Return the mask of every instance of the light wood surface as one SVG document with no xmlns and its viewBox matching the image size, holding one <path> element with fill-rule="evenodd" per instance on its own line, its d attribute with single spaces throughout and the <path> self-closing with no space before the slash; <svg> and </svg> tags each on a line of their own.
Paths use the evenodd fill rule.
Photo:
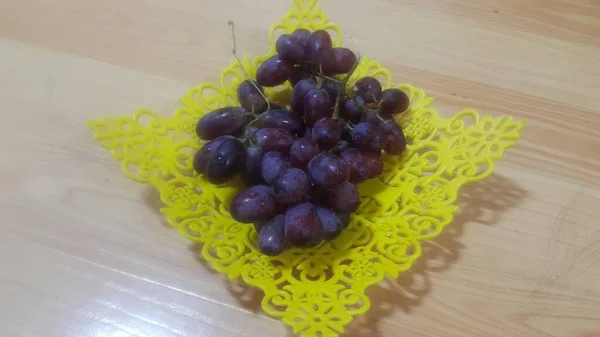
<svg viewBox="0 0 600 337">
<path fill-rule="evenodd" d="M 157 211 L 161 201 L 149 188 L 126 179 L 109 153 L 96 145 L 84 120 L 110 114 L 128 114 L 137 107 L 149 107 L 168 116 L 178 105 L 177 98 L 195 83 L 218 80 L 218 70 L 230 61 L 230 32 L 226 20 L 235 20 L 238 28 L 238 49 L 254 56 L 266 50 L 266 29 L 288 9 L 288 1 L 260 0 L 0 0 L 0 247 L 0 336 L 100 337 L 193 336 L 287 336 L 291 334 L 279 321 L 266 317 L 260 310 L 260 293 L 241 284 L 231 283 L 204 265 L 192 245 L 166 226 Z M 489 181 L 466 188 L 461 195 L 462 213 L 439 239 L 426 245 L 424 256 L 413 269 L 396 280 L 371 288 L 372 310 L 349 326 L 347 336 L 540 337 L 600 337 L 600 24 L 600 2 L 596 0 L 371 0 L 322 0 L 328 17 L 360 42 L 361 52 L 381 61 L 399 82 L 411 82 L 436 98 L 435 107 L 446 116 L 468 107 L 493 115 L 509 114 L 529 120 L 521 142 L 508 152 Z"/>
</svg>

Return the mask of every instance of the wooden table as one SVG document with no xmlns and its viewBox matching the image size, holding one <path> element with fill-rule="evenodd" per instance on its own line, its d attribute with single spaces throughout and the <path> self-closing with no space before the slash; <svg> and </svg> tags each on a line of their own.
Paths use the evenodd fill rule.
<svg viewBox="0 0 600 337">
<path fill-rule="evenodd" d="M 228 19 L 237 22 L 239 51 L 252 55 L 264 53 L 267 43 L 266 29 L 287 10 L 289 1 L 107 0 L 0 0 L 0 98 L 1 110 L 0 209 L 2 234 L 0 238 L 0 336 L 220 336 L 286 336 L 290 332 L 279 322 L 260 313 L 260 293 L 241 284 L 231 284 L 204 265 L 191 245 L 163 223 L 156 193 L 125 178 L 113 158 L 95 143 L 84 121 L 107 114 L 124 115 L 143 105 L 168 116 L 178 105 L 177 97 L 201 81 L 217 81 L 220 68 L 229 63 L 231 44 Z M 500 1 L 426 0 L 387 1 L 323 0 L 324 11 L 350 35 L 359 40 L 362 53 L 381 61 L 399 82 L 410 82 L 436 98 L 435 107 L 446 116 L 469 106 L 489 115 L 510 114 L 528 121 L 521 142 L 507 153 L 489 180 L 464 189 L 460 205 L 468 205 L 440 238 L 426 245 L 424 256 L 411 271 L 368 291 L 373 303 L 368 315 L 350 324 L 347 336 L 444 336 L 600 337 L 600 34 L 600 2 L 593 0 L 504 0 Z"/>
</svg>

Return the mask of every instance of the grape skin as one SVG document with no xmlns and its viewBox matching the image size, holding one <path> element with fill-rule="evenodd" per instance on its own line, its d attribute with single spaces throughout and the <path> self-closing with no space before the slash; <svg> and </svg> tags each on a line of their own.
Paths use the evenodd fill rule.
<svg viewBox="0 0 600 337">
<path fill-rule="evenodd" d="M 306 196 L 310 191 L 311 185 L 309 178 L 303 170 L 296 168 L 292 168 L 285 171 L 274 180 L 272 184 L 277 200 L 280 204 L 287 205 L 294 204 L 303 201 Z"/>
<path fill-rule="evenodd" d="M 358 148 L 363 149 L 369 151 L 381 151 L 384 146 L 384 141 L 383 130 L 379 125 L 372 123 L 365 122 L 361 122 L 355 126 L 352 132 L 352 141 Z"/>
<path fill-rule="evenodd" d="M 261 174 L 264 180 L 268 183 L 272 183 L 277 177 L 288 169 L 292 167 L 288 157 L 283 154 L 279 152 L 267 152 L 263 157 L 261 164 Z"/>
<path fill-rule="evenodd" d="M 268 256 L 276 256 L 282 254 L 286 247 L 285 233 L 284 229 L 285 221 L 285 215 L 278 215 L 267 222 L 260 228 L 258 240 L 259 248 L 262 253 Z"/>
<path fill-rule="evenodd" d="M 312 131 L 312 140 L 323 150 L 331 148 L 336 145 L 341 138 L 343 127 L 341 121 L 337 119 L 329 118 L 323 118 L 318 121 L 315 124 Z"/>
<path fill-rule="evenodd" d="M 389 121 L 382 124 L 382 128 L 384 133 L 385 140 L 385 144 L 384 148 L 385 152 L 391 155 L 400 155 L 406 148 L 406 141 L 405 136 L 400 126 L 394 121 Z"/>
<path fill-rule="evenodd" d="M 332 117 L 333 113 L 333 102 L 330 98 L 328 92 L 322 89 L 311 89 L 306 95 L 304 101 L 304 116 L 307 124 L 311 126 L 315 124 L 319 119 L 327 117 Z"/>
<path fill-rule="evenodd" d="M 230 213 L 235 220 L 242 223 L 254 223 L 267 220 L 276 214 L 278 208 L 273 191 L 270 187 L 263 185 L 257 185 L 249 188 L 238 193 L 232 202 L 230 209 Z"/>
<path fill-rule="evenodd" d="M 289 154 L 291 162 L 293 166 L 302 169 L 306 169 L 310 160 L 320 152 L 318 145 L 310 139 L 300 138 L 295 141 L 290 149 Z"/>
<path fill-rule="evenodd" d="M 378 106 L 378 110 L 383 114 L 389 115 L 402 113 L 408 110 L 410 106 L 410 100 L 408 96 L 402 91 L 398 89 L 393 88 L 385 90 L 381 93 L 380 100 Z"/>
<path fill-rule="evenodd" d="M 310 176 L 314 184 L 322 188 L 330 188 L 343 183 L 349 179 L 349 169 L 348 167 L 342 158 L 332 153 L 321 153 L 313 158 L 309 163 L 308 167 Z"/>
<path fill-rule="evenodd" d="M 332 240 L 336 238 L 340 235 L 342 231 L 345 227 L 342 221 L 338 215 L 334 212 L 329 209 L 322 207 L 317 207 L 317 214 L 321 223 L 323 231 L 323 238 L 328 241 Z"/>
<path fill-rule="evenodd" d="M 260 130 L 256 132 L 256 144 L 265 152 L 278 151 L 276 152 L 288 153 L 289 150 L 295 139 L 291 133 L 286 130 L 282 129 L 272 128 L 266 128 Z"/>
<path fill-rule="evenodd" d="M 220 136 L 233 134 L 244 124 L 246 110 L 239 107 L 224 107 L 206 114 L 200 119 L 196 125 L 196 133 L 200 139 L 211 140 Z"/>
<path fill-rule="evenodd" d="M 285 236 L 288 243 L 294 247 L 308 247 L 316 245 L 322 241 L 323 237 L 323 232 L 316 208 L 313 204 L 306 202 L 290 208 L 286 211 L 285 218 Z"/>
<path fill-rule="evenodd" d="M 379 99 L 382 91 L 382 87 L 379 81 L 373 77 L 367 76 L 359 79 L 355 84 L 353 88 L 355 95 L 361 97 L 366 103 L 370 103 L 377 102 Z"/>
<path fill-rule="evenodd" d="M 293 74 L 294 68 L 292 64 L 282 60 L 280 58 L 278 55 L 274 55 L 262 63 L 258 68 L 256 78 L 258 83 L 266 87 L 274 87 L 282 84 L 289 79 L 290 79 Z"/>
<path fill-rule="evenodd" d="M 340 213 L 352 213 L 356 211 L 360 203 L 360 199 L 358 191 L 355 185 L 349 182 L 348 182 L 335 186 L 325 191 L 325 201 L 328 207 L 335 212 Z"/>
<path fill-rule="evenodd" d="M 209 162 L 214 156 L 216 150 L 225 140 L 230 139 L 235 139 L 235 137 L 226 135 L 214 139 L 206 143 L 196 154 L 194 158 L 193 165 L 195 171 L 201 174 L 205 174 Z"/>
<path fill-rule="evenodd" d="M 221 184 L 233 178 L 244 166 L 246 157 L 246 152 L 244 147 L 240 140 L 236 139 L 227 139 L 217 147 L 213 155 L 213 157 L 208 163 L 206 170 L 205 176 L 212 184 Z"/>
<path fill-rule="evenodd" d="M 267 103 L 264 97 L 265 94 L 263 88 L 255 81 L 245 80 L 238 86 L 237 93 L 238 101 L 241 107 L 247 111 L 256 113 L 257 112 L 265 110 Z"/>
</svg>

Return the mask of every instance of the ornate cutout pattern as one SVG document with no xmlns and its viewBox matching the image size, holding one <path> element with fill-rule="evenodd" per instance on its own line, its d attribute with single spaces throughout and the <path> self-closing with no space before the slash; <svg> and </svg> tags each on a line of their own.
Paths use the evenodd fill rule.
<svg viewBox="0 0 600 337">
<path fill-rule="evenodd" d="M 402 272 L 408 270 L 421 254 L 420 241 L 434 238 L 452 221 L 458 190 L 465 183 L 482 180 L 491 174 L 495 161 L 517 140 L 524 123 L 509 116 L 494 118 L 486 116 L 482 117 L 474 110 L 465 110 L 448 119 L 440 117 L 431 106 L 433 99 L 420 90 L 406 84 L 396 86 L 410 94 L 411 110 L 399 119 L 411 144 L 401 157 L 386 157 L 383 176 L 359 186 L 362 202 L 348 229 L 336 240 L 312 249 L 292 249 L 278 257 L 266 257 L 257 250 L 257 234 L 252 226 L 238 223 L 231 219 L 228 212 L 229 202 L 242 186 L 240 179 L 217 187 L 193 173 L 192 157 L 202 144 L 193 131 L 197 120 L 205 113 L 236 102 L 236 87 L 245 79 L 237 60 L 222 70 L 220 84 L 202 83 L 180 99 L 183 104 L 171 117 L 164 118 L 147 109 L 140 109 L 130 117 L 108 117 L 88 122 L 100 144 L 111 152 L 128 178 L 157 187 L 165 207 L 161 209 L 170 224 L 188 239 L 203 244 L 202 255 L 217 271 L 262 289 L 265 294 L 261 304 L 265 312 L 280 319 L 301 336 L 339 336 L 354 316 L 365 313 L 371 304 L 364 291 L 367 287 L 383 280 L 386 275 L 395 278 Z M 257 65 L 275 53 L 274 41 L 279 34 L 290 33 L 297 28 L 326 29 L 332 33 L 336 46 L 342 42 L 342 32 L 339 26 L 329 22 L 316 0 L 294 0 L 290 10 L 269 32 L 270 50 L 268 54 L 252 59 L 243 56 L 242 65 L 245 71 L 252 76 L 256 73 Z M 376 61 L 363 57 L 350 83 L 365 75 L 377 76 L 388 89 L 392 84 L 391 74 Z M 267 90 L 268 96 L 277 103 L 289 98 L 291 87 L 287 85 Z"/>
</svg>

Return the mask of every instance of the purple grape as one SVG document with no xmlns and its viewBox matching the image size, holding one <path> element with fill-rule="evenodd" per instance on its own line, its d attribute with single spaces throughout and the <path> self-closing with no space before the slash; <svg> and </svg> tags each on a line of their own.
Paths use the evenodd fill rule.
<svg viewBox="0 0 600 337">
<path fill-rule="evenodd" d="M 288 153 L 289 150 L 294 141 L 293 135 L 289 132 L 283 129 L 273 128 L 266 128 L 260 130 L 256 132 L 256 142 L 259 147 L 265 152 L 278 151 L 276 152 Z"/>
<path fill-rule="evenodd" d="M 394 88 L 385 90 L 381 93 L 380 100 L 378 106 L 378 110 L 383 114 L 395 114 L 402 113 L 408 110 L 410 105 L 410 100 L 408 96 L 403 91 Z"/>
<path fill-rule="evenodd" d="M 306 67 L 302 65 L 299 65 L 294 67 L 293 73 L 290 79 L 290 82 L 293 88 L 296 84 L 302 80 L 312 80 L 313 75 L 309 68 Z"/>
<path fill-rule="evenodd" d="M 300 44 L 305 48 L 307 48 L 307 46 L 312 34 L 311 32 L 305 29 L 300 28 L 300 29 L 295 30 L 291 35 L 295 37 Z"/>
<path fill-rule="evenodd" d="M 365 181 L 369 178 L 369 169 L 366 156 L 363 151 L 356 149 L 350 149 L 343 151 L 340 155 L 348 166 L 349 168 L 349 181 L 352 183 L 359 183 Z"/>
<path fill-rule="evenodd" d="M 260 111 L 266 110 L 267 103 L 264 97 L 264 91 L 262 87 L 255 81 L 245 80 L 238 86 L 237 93 L 238 100 L 241 107 L 250 112 L 256 113 Z"/>
<path fill-rule="evenodd" d="M 340 235 L 342 231 L 345 227 L 342 221 L 338 215 L 334 212 L 329 209 L 321 207 L 317 207 L 317 214 L 322 226 L 324 239 L 328 241 L 332 240 L 336 238 Z"/>
<path fill-rule="evenodd" d="M 360 201 L 359 193 L 355 185 L 349 182 L 347 182 L 330 188 L 324 192 L 325 196 L 325 201 L 328 207 L 332 210 L 337 213 L 351 213 L 355 212 L 358 208 Z"/>
<path fill-rule="evenodd" d="M 285 215 L 279 214 L 264 224 L 259 231 L 258 242 L 259 248 L 262 253 L 268 256 L 276 256 L 282 254 L 286 247 L 285 230 Z"/>
<path fill-rule="evenodd" d="M 357 61 L 357 58 L 354 52 L 347 48 L 333 48 L 330 53 L 325 54 L 322 58 L 322 69 L 325 74 L 344 74 L 349 72 Z"/>
<path fill-rule="evenodd" d="M 257 82 L 263 86 L 268 87 L 274 87 L 282 84 L 289 79 L 290 79 L 293 73 L 293 65 L 280 59 L 278 55 L 274 55 L 268 59 L 263 62 L 259 67 L 256 74 Z"/>
<path fill-rule="evenodd" d="M 261 174 L 263 178 L 267 183 L 271 183 L 277 177 L 288 169 L 292 167 L 288 157 L 278 152 L 267 152 L 263 157 L 261 164 Z"/>
<path fill-rule="evenodd" d="M 277 39 L 276 44 L 276 50 L 279 55 L 281 59 L 291 63 L 298 64 L 306 62 L 308 58 L 306 49 L 302 42 L 297 35 L 283 34 Z"/>
<path fill-rule="evenodd" d="M 328 93 L 322 89 L 311 89 L 306 95 L 304 101 L 304 116 L 307 124 L 312 126 L 315 123 L 322 118 L 329 117 L 333 115 L 333 103 L 330 98 Z"/>
<path fill-rule="evenodd" d="M 291 168 L 284 172 L 275 179 L 274 179 L 272 184 L 277 200 L 280 204 L 287 205 L 298 203 L 304 200 L 305 196 L 310 192 L 311 186 L 310 180 L 303 170 L 296 168 Z"/>
<path fill-rule="evenodd" d="M 312 139 L 312 128 L 307 126 L 305 131 L 304 136 L 303 138 L 310 139 Z"/>
<path fill-rule="evenodd" d="M 383 149 L 385 140 L 382 129 L 379 125 L 371 123 L 365 122 L 361 122 L 355 126 L 352 132 L 352 141 L 358 148 L 369 151 L 380 151 Z"/>
<path fill-rule="evenodd" d="M 342 228 L 344 229 L 348 227 L 351 219 L 352 214 L 350 213 L 337 213 L 338 216 L 342 222 Z"/>
<path fill-rule="evenodd" d="M 354 98 L 348 98 L 344 100 L 340 110 L 340 117 L 354 124 L 360 123 L 363 112 L 363 108 L 364 102 L 359 96 Z"/>
<path fill-rule="evenodd" d="M 349 142 L 345 140 L 341 140 L 332 148 L 332 152 L 338 155 L 342 153 L 344 151 L 352 148 L 352 144 Z"/>
<path fill-rule="evenodd" d="M 224 107 L 206 114 L 200 119 L 196 125 L 196 132 L 199 138 L 206 140 L 211 140 L 224 135 L 232 135 L 244 124 L 246 110 L 239 107 Z"/>
<path fill-rule="evenodd" d="M 315 123 L 312 132 L 312 139 L 323 150 L 331 148 L 336 145 L 341 138 L 343 127 L 342 122 L 338 119 L 329 118 L 327 117 L 319 120 Z"/>
<path fill-rule="evenodd" d="M 277 210 L 277 203 L 273 191 L 270 187 L 261 185 L 251 187 L 240 192 L 233 199 L 230 209 L 230 213 L 235 220 L 242 223 L 254 223 L 267 220 L 276 214 Z"/>
<path fill-rule="evenodd" d="M 302 169 L 306 169 L 310 160 L 320 152 L 318 145 L 310 139 L 300 138 L 295 141 L 290 149 L 289 154 L 290 159 L 293 166 Z"/>
<path fill-rule="evenodd" d="M 380 125 L 385 121 L 389 120 L 393 120 L 393 116 L 386 114 L 380 114 L 375 110 L 369 109 L 365 111 L 364 110 L 361 120 L 362 122 L 366 122 L 375 124 Z"/>
<path fill-rule="evenodd" d="M 327 31 L 323 30 L 318 30 L 313 32 L 307 44 L 307 48 L 308 56 L 310 61 L 316 64 L 320 64 L 323 58 L 327 54 L 331 52 L 332 48 L 332 41 L 331 37 Z"/>
<path fill-rule="evenodd" d="M 259 123 L 255 123 L 252 125 L 250 125 L 247 127 L 246 134 L 249 138 L 253 139 L 256 137 L 256 133 L 261 129 L 261 127 Z"/>
<path fill-rule="evenodd" d="M 376 178 L 382 174 L 383 170 L 383 162 L 382 160 L 381 153 L 377 152 L 364 152 L 363 154 L 366 159 L 369 171 L 369 175 L 368 178 L 371 179 Z"/>
<path fill-rule="evenodd" d="M 251 146 L 246 149 L 246 161 L 245 170 L 241 173 L 244 180 L 249 186 L 260 185 L 266 183 L 262 177 L 261 172 L 261 165 L 264 153 L 259 147 L 255 146 Z"/>
<path fill-rule="evenodd" d="M 355 95 L 360 97 L 367 103 L 377 102 L 379 99 L 382 92 L 382 87 L 379 81 L 373 77 L 368 76 L 361 78 L 355 83 L 353 87 L 353 91 Z"/>
<path fill-rule="evenodd" d="M 269 128 L 275 128 L 282 129 L 286 130 L 295 135 L 302 135 L 305 131 L 305 127 L 304 120 L 301 115 L 296 112 L 292 110 L 284 109 L 279 109 L 275 110 L 271 110 L 262 115 L 260 119 L 263 125 Z"/>
<path fill-rule="evenodd" d="M 326 80 L 323 85 L 322 87 L 329 95 L 331 101 L 335 103 L 336 100 L 340 90 L 340 84 L 337 83 L 330 80 Z"/>
<path fill-rule="evenodd" d="M 258 233 L 260 233 L 261 229 L 266 225 L 266 221 L 258 221 L 258 222 L 253 223 L 255 231 Z"/>
<path fill-rule="evenodd" d="M 290 208 L 289 208 L 285 215 L 285 221 L 284 228 L 286 240 L 292 247 L 308 247 L 316 245 L 322 241 L 323 232 L 316 208 L 313 204 L 306 202 Z"/>
<path fill-rule="evenodd" d="M 309 91 L 316 89 L 317 83 L 312 79 L 303 79 L 298 82 L 294 87 L 290 101 L 290 105 L 294 111 L 304 116 L 304 104 L 305 98 Z"/>
<path fill-rule="evenodd" d="M 384 148 L 385 152 L 391 155 L 400 155 L 406 148 L 406 140 L 403 131 L 399 125 L 394 121 L 389 121 L 382 124 L 382 128 L 384 133 L 385 140 L 385 144 Z"/>
<path fill-rule="evenodd" d="M 235 139 L 235 137 L 226 135 L 214 139 L 206 143 L 196 154 L 194 158 L 193 165 L 195 171 L 205 175 L 208 164 L 214 157 L 215 152 L 218 147 L 226 140 L 231 139 Z"/>
<path fill-rule="evenodd" d="M 312 159 L 309 163 L 308 167 L 310 176 L 314 184 L 322 188 L 329 188 L 346 182 L 349 178 L 349 168 L 341 157 L 331 153 L 321 153 Z"/>
<path fill-rule="evenodd" d="M 206 169 L 205 177 L 213 184 L 221 184 L 233 178 L 244 166 L 246 157 L 245 148 L 241 141 L 238 139 L 226 139 L 216 149 L 211 160 L 209 160 Z"/>
</svg>

